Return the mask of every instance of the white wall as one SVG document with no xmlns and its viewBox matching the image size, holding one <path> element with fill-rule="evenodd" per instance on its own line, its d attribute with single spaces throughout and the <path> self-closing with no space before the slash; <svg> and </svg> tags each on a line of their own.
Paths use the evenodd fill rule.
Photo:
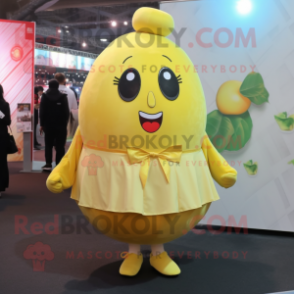
<svg viewBox="0 0 294 294">
<path fill-rule="evenodd" d="M 206 218 L 205 222 L 212 216 L 218 215 L 226 221 L 226 225 L 231 225 L 227 222 L 231 214 L 238 224 L 242 216 L 247 218 L 248 227 L 253 228 L 290 231 L 294 231 L 294 166 L 287 163 L 294 158 L 294 133 L 282 133 L 273 116 L 286 110 L 289 114 L 294 114 L 294 1 L 280 0 L 251 0 L 253 4 L 251 13 L 241 16 L 236 9 L 236 1 L 219 0 L 215 1 L 195 1 L 161 4 L 161 10 L 168 12 L 174 17 L 177 33 L 182 28 L 187 28 L 181 39 L 180 45 L 187 53 L 195 65 L 198 65 L 198 71 L 206 97 L 208 112 L 217 109 L 215 100 L 218 89 L 223 82 L 230 80 L 238 80 L 243 81 L 252 68 L 261 74 L 264 80 L 265 86 L 270 94 L 268 103 L 259 106 L 251 104 L 249 111 L 253 122 L 253 128 L 251 138 L 247 145 L 242 149 L 236 152 L 223 151 L 222 155 L 230 162 L 235 160 L 235 168 L 239 171 L 238 180 L 235 186 L 227 190 L 217 186 L 221 199 L 213 204 Z M 214 40 L 214 33 L 220 28 L 226 28 L 233 33 L 233 41 L 231 45 L 222 49 Z M 258 162 L 259 168 L 257 175 L 252 177 L 248 176 L 242 164 L 251 159 Z M 242 42 L 236 48 L 236 28 L 241 28 L 245 38 L 251 27 L 251 38 L 246 48 Z M 201 42 L 196 40 L 196 35 L 202 28 L 212 28 L 212 33 L 206 32 L 201 35 L 202 42 L 211 43 L 211 47 L 205 48 Z M 226 43 L 229 37 L 225 32 L 219 35 L 219 42 Z M 230 65 L 233 72 L 237 66 L 238 70 L 234 73 L 229 71 Z M 216 219 L 213 224 L 221 224 Z M 256 47 L 254 43 L 254 35 L 256 39 Z M 221 66 L 226 69 L 221 72 Z M 174 41 L 175 37 L 169 36 Z"/>
</svg>

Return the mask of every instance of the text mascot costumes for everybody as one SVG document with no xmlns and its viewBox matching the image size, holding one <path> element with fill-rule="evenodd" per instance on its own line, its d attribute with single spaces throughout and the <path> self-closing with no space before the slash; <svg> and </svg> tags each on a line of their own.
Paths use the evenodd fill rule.
<svg viewBox="0 0 294 294">
<path fill-rule="evenodd" d="M 47 188 L 57 194 L 72 186 L 71 198 L 77 202 L 82 212 L 95 227 L 109 237 L 129 244 L 129 251 L 119 270 L 121 275 L 134 276 L 139 272 L 143 259 L 140 249 L 140 244 L 151 244 L 150 265 L 161 273 L 170 276 L 180 274 L 180 269 L 164 250 L 163 244 L 181 236 L 195 226 L 206 213 L 211 203 L 219 198 L 212 179 L 225 188 L 231 187 L 236 182 L 237 174 L 236 170 L 229 166 L 211 143 L 205 132 L 206 124 L 206 105 L 202 85 L 191 61 L 185 52 L 166 37 L 174 28 L 173 18 L 168 14 L 159 10 L 148 8 L 141 8 L 133 15 L 133 26 L 136 31 L 119 37 L 108 46 L 96 60 L 85 82 L 80 102 L 79 117 L 80 125 L 69 150 L 60 163 L 48 177 Z"/>
</svg>

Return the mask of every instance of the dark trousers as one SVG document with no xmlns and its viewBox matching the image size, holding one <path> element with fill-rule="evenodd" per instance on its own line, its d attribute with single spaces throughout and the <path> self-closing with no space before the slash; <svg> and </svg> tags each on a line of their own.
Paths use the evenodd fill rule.
<svg viewBox="0 0 294 294">
<path fill-rule="evenodd" d="M 7 134 L 3 133 L 0 133 L 0 177 L 0 192 L 5 191 L 6 187 L 7 189 L 9 185 L 9 173 L 7 159 L 7 143 L 8 141 Z"/>
<path fill-rule="evenodd" d="M 66 128 L 62 128 L 50 129 L 45 128 L 44 130 L 45 134 L 45 154 L 46 164 L 52 164 L 52 152 L 53 146 L 55 146 L 56 154 L 56 164 L 57 166 L 65 154 L 65 147 L 67 135 L 67 130 Z"/>
<path fill-rule="evenodd" d="M 34 109 L 34 145 L 35 147 L 38 143 L 37 138 L 37 133 L 38 117 L 38 110 Z"/>
</svg>

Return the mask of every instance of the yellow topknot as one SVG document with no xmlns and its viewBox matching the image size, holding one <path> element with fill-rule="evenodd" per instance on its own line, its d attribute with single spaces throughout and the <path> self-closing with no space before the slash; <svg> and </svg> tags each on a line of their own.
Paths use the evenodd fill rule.
<svg viewBox="0 0 294 294">
<path fill-rule="evenodd" d="M 134 14 L 132 21 L 133 28 L 138 32 L 142 32 L 154 34 L 156 35 L 167 36 L 173 31 L 174 27 L 174 21 L 171 15 L 165 12 L 156 9 L 144 7 L 137 10 Z"/>
</svg>

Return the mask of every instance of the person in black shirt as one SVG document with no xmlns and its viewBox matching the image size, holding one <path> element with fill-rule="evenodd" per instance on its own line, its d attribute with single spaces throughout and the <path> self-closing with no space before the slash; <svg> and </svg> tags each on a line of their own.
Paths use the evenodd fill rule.
<svg viewBox="0 0 294 294">
<path fill-rule="evenodd" d="M 38 118 L 39 114 L 39 110 L 38 112 L 40 106 L 39 101 L 39 96 L 40 98 L 44 90 L 42 86 L 36 86 L 34 89 L 34 149 L 36 150 L 40 150 L 41 143 L 40 145 L 37 140 L 37 136 L 36 132 L 39 119 Z"/>
<path fill-rule="evenodd" d="M 46 165 L 41 169 L 48 171 L 52 170 L 52 151 L 54 144 L 56 151 L 56 166 L 60 162 L 65 153 L 65 148 L 67 133 L 67 126 L 69 118 L 69 108 L 68 104 L 67 95 L 62 93 L 58 90 L 59 84 L 57 80 L 54 79 L 49 81 L 49 89 L 42 96 L 40 106 L 40 134 L 45 133 L 45 153 Z"/>
<path fill-rule="evenodd" d="M 7 127 L 11 124 L 10 107 L 8 103 L 4 100 L 4 91 L 2 86 L 0 83 L 0 143 L 0 198 L 1 196 L 1 192 L 4 192 L 9 185 L 9 173 L 7 159 L 8 137 L 8 132 Z"/>
</svg>

